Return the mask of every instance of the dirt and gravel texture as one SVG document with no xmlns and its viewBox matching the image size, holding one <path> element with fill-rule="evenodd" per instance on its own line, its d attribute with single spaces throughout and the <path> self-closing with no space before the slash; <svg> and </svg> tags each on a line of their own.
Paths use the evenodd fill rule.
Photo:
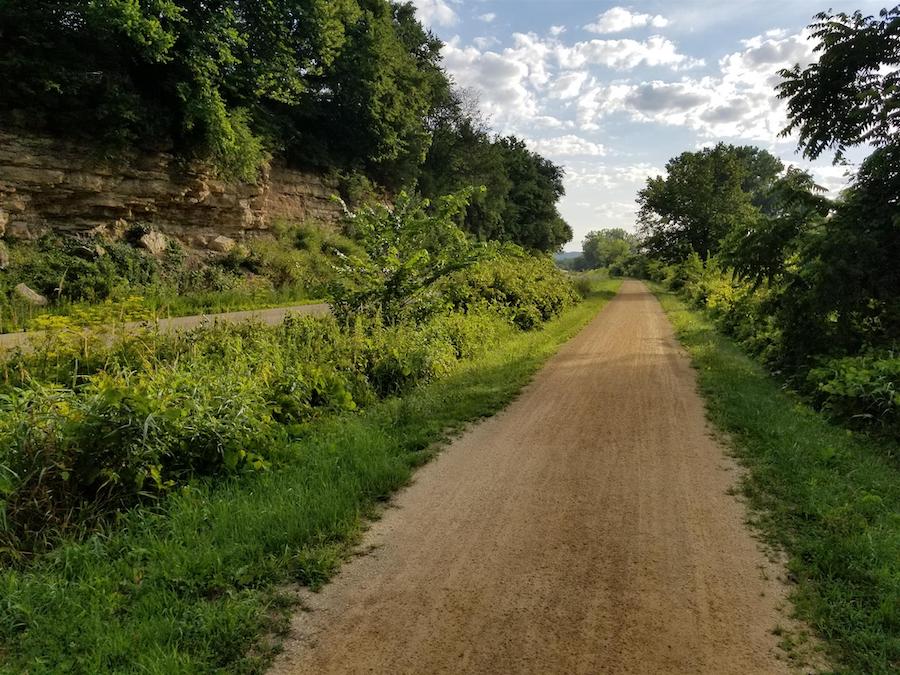
<svg viewBox="0 0 900 675">
<path fill-rule="evenodd" d="M 304 593 L 305 611 L 298 613 L 274 673 L 707 673 L 715 675 L 792 672 L 777 647 L 776 625 L 785 625 L 785 587 L 745 523 L 746 508 L 730 493 L 739 471 L 709 431 L 691 367 L 655 297 L 640 282 L 627 281 L 616 298 L 583 331 L 552 358 L 519 398 L 500 414 L 472 428 L 423 469 L 364 537 L 366 553 L 348 562 L 335 580 L 318 593 Z"/>
<path fill-rule="evenodd" d="M 235 323 L 254 321 L 271 325 L 281 323 L 287 314 L 318 315 L 328 314 L 330 310 L 327 304 L 320 303 L 274 308 L 239 311 L 215 314 L 205 314 L 148 321 L 128 322 L 115 328 L 116 331 L 132 332 L 148 326 L 157 326 L 161 333 L 184 331 L 212 322 Z M 31 331 L 0 334 L 0 352 L 22 346 L 27 349 L 29 344 L 41 340 L 45 331 Z M 88 333 L 93 329 L 85 327 L 84 332 Z"/>
</svg>

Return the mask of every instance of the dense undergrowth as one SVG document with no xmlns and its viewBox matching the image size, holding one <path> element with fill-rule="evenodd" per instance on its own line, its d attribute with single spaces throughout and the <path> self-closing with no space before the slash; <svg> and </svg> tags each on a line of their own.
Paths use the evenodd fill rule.
<svg viewBox="0 0 900 675">
<path fill-rule="evenodd" d="M 435 204 L 402 195 L 395 207 L 364 210 L 352 220 L 356 238 L 334 254 L 345 268 L 325 270 L 335 316 L 330 318 L 290 317 L 279 326 L 221 325 L 169 336 L 147 331 L 116 336 L 50 330 L 28 349 L 6 355 L 0 374 L 0 548 L 3 558 L 14 562 L 48 551 L 61 539 L 80 536 L 109 521 L 113 514 L 176 490 L 198 477 L 267 470 L 279 461 L 281 450 L 306 434 L 323 416 L 356 410 L 446 376 L 461 364 L 499 345 L 517 331 L 536 329 L 577 302 L 576 289 L 546 256 L 532 255 L 516 247 L 477 244 L 453 223 L 468 203 L 466 193 L 445 198 Z M 294 270 L 296 258 L 309 253 L 268 242 L 266 269 Z M 306 245 L 312 234 L 297 229 L 284 231 L 283 237 L 302 237 Z"/>
<path fill-rule="evenodd" d="M 280 223 L 274 227 L 270 236 L 240 244 L 226 254 L 199 255 L 185 249 L 173 239 L 159 257 L 132 245 L 142 229 L 117 240 L 101 237 L 49 234 L 34 242 L 10 242 L 10 264 L 0 274 L 0 332 L 105 324 L 208 312 L 219 312 L 300 303 L 323 297 L 334 275 L 335 257 L 356 251 L 355 243 L 344 236 L 313 225 Z M 12 289 L 21 282 L 49 299 L 46 307 L 35 306 L 19 298 Z"/>
<path fill-rule="evenodd" d="M 748 469 L 743 486 L 757 517 L 757 523 L 771 540 L 789 554 L 788 568 L 795 583 L 793 598 L 797 614 L 820 634 L 835 661 L 837 673 L 895 673 L 900 663 L 900 549 L 900 447 L 839 428 L 783 390 L 760 366 L 741 353 L 731 341 L 718 335 L 707 315 L 689 309 L 673 293 L 657 292 L 682 341 L 693 358 L 712 421 L 729 435 L 738 457 Z"/>
<path fill-rule="evenodd" d="M 156 673 L 260 670 L 271 656 L 271 645 L 260 637 L 279 629 L 290 602 L 277 588 L 285 582 L 322 583 L 336 568 L 374 505 L 406 482 L 413 467 L 426 460 L 437 443 L 469 421 L 494 412 L 510 400 L 541 363 L 594 315 L 615 289 L 618 282 L 598 281 L 584 302 L 576 305 L 567 281 L 559 275 L 553 292 L 569 295 L 555 316 L 535 330 L 522 331 L 498 303 L 490 279 L 466 312 L 441 312 L 414 327 L 359 317 L 344 330 L 334 319 L 294 319 L 279 327 L 224 327 L 174 338 L 139 336 L 113 348 L 75 385 L 32 396 L 63 395 L 68 405 L 55 407 L 36 429 L 24 422 L 4 429 L 44 443 L 61 429 L 74 430 L 81 444 L 67 449 L 113 459 L 109 467 L 144 467 L 143 490 L 168 492 L 166 497 L 94 522 L 91 530 L 57 528 L 53 549 L 0 572 L 0 655 L 8 672 L 100 672 L 134 670 Z M 40 386 L 20 369 L 5 390 L 33 391 L 67 379 L 75 359 L 41 363 L 36 353 L 26 367 L 41 369 Z M 104 480 L 66 478 L 95 499 L 98 488 L 137 498 L 133 472 L 117 486 Z M 494 272 L 501 280 L 514 271 L 500 266 Z M 506 281 L 507 288 L 526 283 L 524 277 Z M 120 435 L 115 443 L 103 441 L 111 430 Z M 484 266 L 473 279 L 488 275 Z"/>
<path fill-rule="evenodd" d="M 799 356 L 793 352 L 799 337 L 785 334 L 798 331 L 798 321 L 811 322 L 811 317 L 792 319 L 792 307 L 786 308 L 791 290 L 774 283 L 754 283 L 741 277 L 713 258 L 704 263 L 694 254 L 682 264 L 665 268 L 656 267 L 657 277 L 693 306 L 705 310 L 719 330 L 736 340 L 742 348 L 779 376 L 816 407 L 852 429 L 868 431 L 895 439 L 900 438 L 900 346 L 897 336 L 878 336 L 879 324 L 860 321 L 858 332 L 867 340 L 850 353 L 821 331 L 808 340 L 834 345 L 825 353 L 804 352 Z"/>
</svg>

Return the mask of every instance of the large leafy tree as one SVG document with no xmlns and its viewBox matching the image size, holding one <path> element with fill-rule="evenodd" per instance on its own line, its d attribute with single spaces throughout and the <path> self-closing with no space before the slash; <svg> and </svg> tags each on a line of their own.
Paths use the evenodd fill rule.
<svg viewBox="0 0 900 675">
<path fill-rule="evenodd" d="M 565 193 L 563 182 L 564 170 L 540 155 L 530 151 L 522 140 L 511 136 L 498 139 L 496 143 L 501 151 L 507 176 L 512 184 L 502 217 L 508 239 L 526 247 L 546 251 L 556 251 L 572 237 L 572 230 L 559 214 L 556 204 Z"/>
<path fill-rule="evenodd" d="M 484 186 L 486 190 L 475 193 L 463 217 L 463 227 L 478 238 L 513 242 L 525 247 L 545 251 L 554 251 L 571 239 L 571 230 L 559 214 L 556 204 L 564 193 L 562 168 L 528 149 L 523 141 L 515 137 L 493 137 L 478 114 L 476 102 L 466 92 L 450 91 L 429 121 L 432 135 L 432 142 L 419 176 L 419 188 L 425 196 L 434 197 L 470 186 Z"/>
<path fill-rule="evenodd" d="M 814 236 L 809 238 L 796 263 L 791 293 L 785 295 L 785 323 L 788 340 L 809 351 L 847 353 L 878 345 L 895 346 L 900 330 L 900 183 L 900 125 L 900 7 L 882 11 L 878 17 L 830 12 L 819 14 L 811 28 L 819 42 L 817 63 L 784 71 L 779 95 L 788 100 L 789 123 L 784 134 L 799 132 L 799 147 L 807 157 L 815 157 L 832 148 L 839 159 L 848 148 L 864 144 L 875 145 L 875 151 L 864 161 L 852 183 Z M 810 322 L 812 316 L 816 323 L 804 331 L 795 328 Z"/>
<path fill-rule="evenodd" d="M 33 124 L 40 122 L 57 133 L 100 133 L 117 142 L 175 142 L 183 148 L 209 156 L 230 172 L 251 178 L 263 152 L 255 120 L 270 102 L 297 103 L 309 90 L 312 79 L 332 65 L 345 41 L 345 27 L 359 11 L 352 0 L 270 0 L 263 2 L 228 0 L 9 0 L 0 6 L 0 77 L 6 90 L 0 100 L 0 111 L 6 119 Z"/>
<path fill-rule="evenodd" d="M 615 264 L 620 264 L 633 254 L 636 246 L 636 240 L 635 236 L 620 228 L 611 228 L 589 232 L 583 241 L 582 246 L 584 261 L 585 265 L 589 268 L 609 267 Z"/>
<path fill-rule="evenodd" d="M 695 152 L 686 152 L 666 163 L 667 175 L 649 179 L 645 188 L 638 195 L 639 210 L 638 219 L 645 248 L 653 256 L 667 262 L 679 262 L 695 252 L 704 258 L 714 255 L 719 251 L 722 240 L 733 230 L 753 222 L 765 205 L 767 194 L 783 168 L 779 160 L 766 151 L 755 148 L 719 144 L 714 147 Z"/>
<path fill-rule="evenodd" d="M 818 61 L 803 69 L 798 65 L 782 71 L 783 82 L 778 86 L 780 97 L 787 99 L 790 121 L 784 133 L 798 132 L 800 148 L 807 157 L 816 158 L 828 149 L 835 149 L 840 157 L 848 147 L 866 143 L 881 146 L 894 143 L 900 130 L 900 5 L 891 9 L 882 10 L 878 17 L 867 16 L 858 11 L 852 14 L 825 12 L 818 14 L 810 27 L 817 43 Z"/>
<path fill-rule="evenodd" d="M 62 135 L 100 137 L 117 145 L 137 144 L 175 148 L 182 156 L 208 158 L 228 175 L 254 180 L 268 155 L 276 155 L 294 165 L 337 170 L 355 179 L 362 173 L 393 195 L 418 184 L 426 197 L 433 197 L 483 185 L 461 217 L 465 229 L 481 238 L 512 241 L 533 249 L 555 250 L 572 236 L 555 205 L 563 193 L 562 169 L 528 149 L 518 138 L 493 138 L 468 102 L 453 92 L 441 64 L 441 42 L 416 19 L 413 3 L 388 0 L 3 0 L 0 9 L 0 122 Z"/>
</svg>

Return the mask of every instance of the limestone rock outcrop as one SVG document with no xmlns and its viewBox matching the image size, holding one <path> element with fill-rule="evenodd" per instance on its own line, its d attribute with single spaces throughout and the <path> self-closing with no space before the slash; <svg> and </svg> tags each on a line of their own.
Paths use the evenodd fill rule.
<svg viewBox="0 0 900 675">
<path fill-rule="evenodd" d="M 235 242 L 266 231 L 277 220 L 312 221 L 325 227 L 333 226 L 342 215 L 341 206 L 331 198 L 338 191 L 335 184 L 322 176 L 275 165 L 265 170 L 256 184 L 220 179 L 203 163 L 185 163 L 169 153 L 132 151 L 111 160 L 96 149 L 45 137 L 23 135 L 0 131 L 0 237 L 31 239 L 47 230 L 119 234 L 132 225 L 146 226 L 195 247 L 217 250 L 224 244 L 209 244 L 222 237 Z"/>
</svg>

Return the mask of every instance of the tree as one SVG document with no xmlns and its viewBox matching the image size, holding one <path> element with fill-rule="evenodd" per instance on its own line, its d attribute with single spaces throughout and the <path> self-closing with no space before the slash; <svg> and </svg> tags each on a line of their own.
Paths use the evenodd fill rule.
<svg viewBox="0 0 900 675">
<path fill-rule="evenodd" d="M 667 177 L 651 178 L 638 195 L 639 211 L 638 218 L 644 246 L 652 256 L 669 263 L 679 262 L 695 251 L 704 259 L 716 254 L 724 237 L 734 229 L 752 223 L 765 205 L 766 195 L 783 167 L 779 160 L 766 151 L 750 147 L 738 147 L 721 144 L 696 152 L 686 152 L 666 163 Z"/>
<path fill-rule="evenodd" d="M 393 207 L 382 206 L 366 207 L 353 216 L 351 223 L 353 233 L 366 255 L 345 257 L 345 262 L 331 289 L 332 307 L 338 317 L 346 320 L 356 315 L 378 316 L 390 324 L 409 319 L 420 320 L 443 308 L 441 297 L 433 291 L 435 284 L 453 272 L 470 266 L 476 262 L 482 252 L 455 223 L 465 208 L 471 195 L 470 191 L 444 196 L 434 203 L 401 193 Z"/>
<path fill-rule="evenodd" d="M 616 264 L 621 264 L 633 254 L 636 244 L 636 238 L 631 234 L 620 228 L 615 228 L 588 232 L 582 244 L 583 255 L 588 269 L 604 267 L 610 267 Z"/>
<path fill-rule="evenodd" d="M 802 69 L 799 65 L 780 71 L 784 81 L 778 85 L 779 96 L 788 100 L 789 123 L 782 135 L 799 131 L 799 144 L 805 156 L 815 158 L 828 149 L 836 149 L 839 158 L 848 147 L 868 143 L 878 146 L 894 143 L 900 128 L 900 6 L 880 11 L 879 17 L 866 16 L 858 11 L 852 14 L 821 12 L 811 26 L 813 37 L 819 41 L 815 49 L 819 56 L 818 61 Z"/>
<path fill-rule="evenodd" d="M 783 133 L 799 132 L 798 146 L 807 157 L 817 157 L 826 150 L 835 149 L 837 162 L 848 148 L 866 143 L 876 146 L 820 228 L 809 237 L 797 257 L 790 294 L 784 294 L 785 341 L 792 345 L 799 361 L 810 352 L 845 354 L 879 346 L 895 347 L 900 328 L 900 217 L 900 145 L 897 141 L 900 124 L 900 7 L 882 11 L 878 17 L 828 12 L 819 14 L 811 28 L 818 41 L 819 61 L 803 69 L 798 66 L 781 72 L 785 81 L 779 86 L 780 97 L 788 99 L 789 124 Z"/>
<path fill-rule="evenodd" d="M 512 183 L 507 173 L 501 149 L 494 142 L 489 128 L 479 112 L 477 99 L 468 91 L 450 90 L 428 121 L 432 141 L 419 174 L 417 186 L 423 195 L 433 198 L 460 190 L 468 186 L 484 186 L 486 190 L 475 193 L 466 211 L 463 223 L 463 228 L 481 240 L 498 240 L 508 238 L 503 219 L 503 214 Z"/>
<path fill-rule="evenodd" d="M 564 194 L 563 169 L 528 149 L 523 141 L 515 137 L 493 137 L 477 113 L 475 103 L 465 92 L 451 91 L 431 119 L 432 143 L 419 176 L 419 188 L 425 196 L 433 197 L 469 186 L 484 186 L 485 190 L 475 195 L 465 214 L 463 227 L 480 239 L 491 239 L 516 243 L 527 248 L 553 252 L 572 238 L 571 229 L 560 216 L 556 204 Z"/>
<path fill-rule="evenodd" d="M 822 226 L 832 206 L 823 189 L 814 183 L 812 176 L 807 172 L 792 167 L 776 180 L 771 188 L 760 194 L 760 215 L 731 230 L 723 240 L 721 250 L 723 261 L 734 269 L 739 277 L 750 279 L 757 285 L 764 282 L 783 281 L 788 261 L 795 258 L 798 247 L 809 231 Z"/>
<path fill-rule="evenodd" d="M 559 214 L 556 204 L 565 193 L 563 184 L 564 170 L 545 158 L 529 150 L 523 141 L 513 136 L 499 138 L 496 142 L 501 152 L 507 176 L 512 185 L 502 216 L 506 236 L 502 239 L 515 242 L 526 247 L 543 251 L 556 251 L 572 238 L 572 230 Z"/>
<path fill-rule="evenodd" d="M 260 3 L 237 0 L 93 0 L 9 0 L 0 6 L 0 75 L 7 90 L 0 99 L 0 115 L 30 125 L 42 123 L 53 132 L 72 136 L 87 129 L 117 143 L 176 143 L 183 150 L 209 157 L 229 173 L 252 179 L 265 154 L 257 120 L 269 103 L 295 104 L 309 91 L 313 78 L 331 66 L 343 46 L 345 27 L 359 12 L 352 0 L 276 0 Z"/>
</svg>

